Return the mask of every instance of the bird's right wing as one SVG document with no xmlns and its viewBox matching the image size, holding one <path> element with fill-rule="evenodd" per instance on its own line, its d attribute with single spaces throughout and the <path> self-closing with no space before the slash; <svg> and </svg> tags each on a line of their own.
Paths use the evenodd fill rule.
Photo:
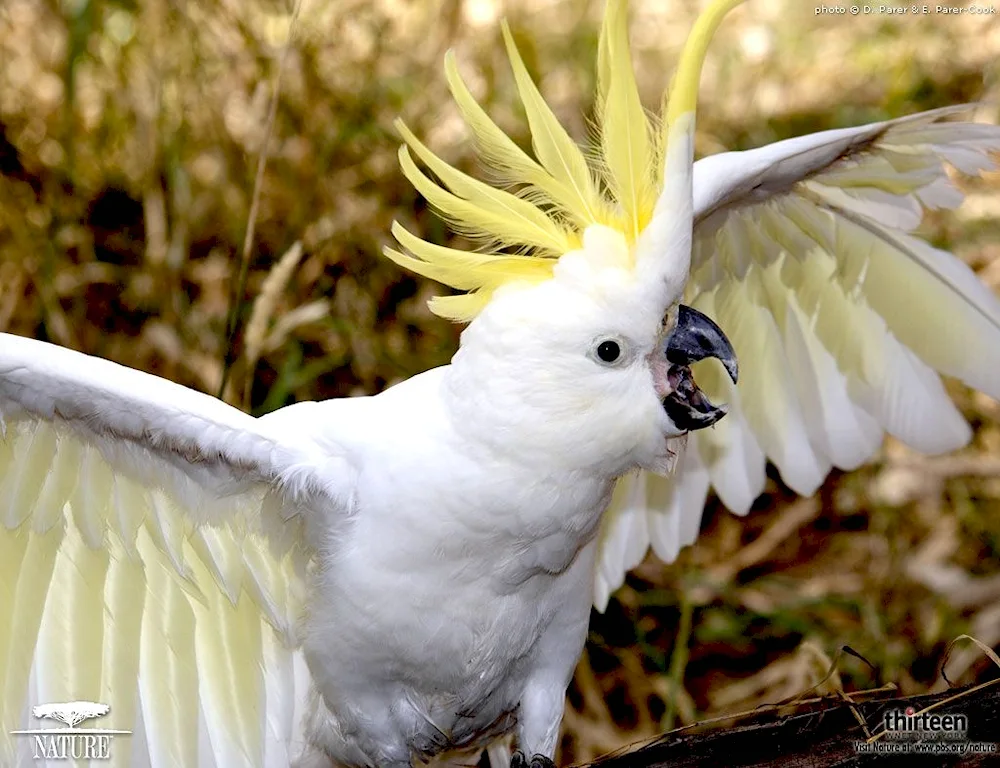
<svg viewBox="0 0 1000 768">
<path fill-rule="evenodd" d="M 11 730 L 43 727 L 25 714 L 32 704 L 84 700 L 112 706 L 103 726 L 137 732 L 116 744 L 112 764 L 177 768 L 189 766 L 287 766 L 296 697 L 293 657 L 309 556 L 308 531 L 318 511 L 342 509 L 352 473 L 346 461 L 319 446 L 306 434 L 283 434 L 269 418 L 255 419 L 213 398 L 154 376 L 38 341 L 0 333 L 0 764 L 10 765 L 12 755 L 30 750 L 29 738 L 8 735 Z"/>
<path fill-rule="evenodd" d="M 729 414 L 714 427 L 693 433 L 675 474 L 667 479 L 640 472 L 621 481 L 602 524 L 600 557 L 595 584 L 595 602 L 600 609 L 649 547 L 668 562 L 697 537 L 706 495 L 712 487 L 729 510 L 744 515 L 764 488 L 766 461 L 772 461 L 789 487 L 805 496 L 814 493 L 832 467 L 851 470 L 873 456 L 887 432 L 923 453 L 938 453 L 958 448 L 970 438 L 969 427 L 948 397 L 938 373 L 949 374 L 994 397 L 1000 397 L 1000 301 L 962 261 L 912 235 L 926 209 L 955 209 L 964 197 L 946 173 L 946 164 L 970 176 L 996 166 L 990 154 L 1000 152 L 1000 126 L 945 121 L 970 107 L 950 107 L 890 121 L 811 134 L 743 152 L 726 152 L 696 162 L 693 188 L 695 220 L 691 273 L 684 301 L 715 319 L 734 345 L 741 365 L 738 387 L 710 363 L 699 363 L 694 376 L 715 402 L 729 403 Z"/>
<path fill-rule="evenodd" d="M 728 335 L 742 361 L 739 386 L 729 388 L 714 371 L 702 369 L 706 383 L 717 397 L 734 398 L 730 413 L 718 430 L 708 430 L 693 437 L 716 490 L 728 508 L 744 515 L 763 488 L 765 459 L 773 462 L 787 485 L 804 496 L 814 493 L 832 467 L 851 471 L 876 453 L 886 432 L 925 454 L 953 451 L 966 443 L 972 432 L 948 396 L 938 374 L 950 375 L 994 397 L 1000 397 L 1000 300 L 957 256 L 929 245 L 914 233 L 926 210 L 957 208 L 965 197 L 949 176 L 947 165 L 969 176 L 995 168 L 1000 145 L 1000 126 L 947 120 L 971 107 L 960 105 L 866 126 L 821 132 L 748 151 L 712 156 L 696 164 L 696 221 L 687 301 L 713 317 Z"/>
</svg>

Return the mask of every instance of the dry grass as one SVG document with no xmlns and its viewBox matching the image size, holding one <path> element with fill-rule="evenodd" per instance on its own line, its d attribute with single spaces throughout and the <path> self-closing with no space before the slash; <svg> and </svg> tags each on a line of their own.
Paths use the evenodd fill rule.
<svg viewBox="0 0 1000 768">
<path fill-rule="evenodd" d="M 293 4 L 272 0 L 168 3 L 164 0 L 4 0 L 0 19 L 0 328 L 82 349 L 215 393 L 228 355 L 235 359 L 227 398 L 260 413 L 295 400 L 372 392 L 451 357 L 459 330 L 429 315 L 423 302 L 438 288 L 408 276 L 379 255 L 393 217 L 441 242 L 449 237 L 397 171 L 392 120 L 401 115 L 432 147 L 467 168 L 475 167 L 440 72 L 443 51 L 454 46 L 463 71 L 501 125 L 525 139 L 495 22 L 504 14 L 558 113 L 579 138 L 586 135 L 600 1 L 510 0 L 502 10 L 492 1 L 306 0 L 284 64 L 233 347 L 225 341 L 229 299 L 238 278 L 257 164 L 268 125 L 269 98 L 288 35 Z M 797 501 L 774 475 L 754 514 L 738 520 L 711 503 L 700 543 L 669 569 L 649 559 L 594 624 L 591 641 L 571 692 L 562 751 L 566 760 L 581 760 L 696 719 L 788 699 L 816 686 L 843 645 L 867 659 L 844 654 L 818 693 L 894 683 L 906 694 L 942 685 L 937 671 L 950 641 L 963 632 L 1000 647 L 1000 405 L 955 385 L 952 391 L 977 432 L 973 445 L 956 456 L 925 460 L 890 442 L 873 465 L 851 475 L 834 475 L 814 499 Z M 816 17 L 810 4 L 750 0 L 723 29 L 704 77 L 698 148 L 702 152 L 745 147 L 800 133 L 965 101 L 986 99 L 981 117 L 995 120 L 1000 99 L 1000 23 L 981 17 Z M 970 184 L 970 204 L 957 216 L 929 216 L 924 230 L 935 243 L 951 247 L 1000 290 L 1000 175 Z M 633 31 L 645 103 L 655 106 L 696 10 L 695 2 L 635 1 Z M 978 648 L 954 650 L 947 675 L 964 683 L 994 674 Z"/>
</svg>

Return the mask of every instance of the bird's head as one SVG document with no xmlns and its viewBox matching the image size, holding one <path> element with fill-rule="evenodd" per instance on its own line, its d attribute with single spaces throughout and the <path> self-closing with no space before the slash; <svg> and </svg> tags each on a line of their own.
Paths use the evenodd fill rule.
<svg viewBox="0 0 1000 768">
<path fill-rule="evenodd" d="M 736 357 L 724 335 L 707 317 L 676 303 L 668 310 L 648 296 L 649 291 L 633 270 L 629 246 L 619 230 L 595 224 L 585 230 L 580 248 L 562 256 L 554 266 L 552 277 L 534 284 L 501 287 L 466 330 L 455 363 L 462 371 L 462 395 L 476 398 L 475 413 L 496 413 L 518 445 L 532 444 L 548 455 L 558 452 L 570 465 L 605 468 L 614 475 L 637 465 L 664 473 L 672 467 L 672 441 L 690 430 L 713 424 L 726 412 L 710 403 L 693 384 L 689 363 L 711 356 L 719 358 L 735 375 Z"/>
<path fill-rule="evenodd" d="M 530 156 L 501 131 L 471 96 L 450 53 L 444 66 L 452 93 L 482 156 L 504 188 L 488 185 L 455 169 L 436 156 L 403 123 L 397 123 L 406 143 L 399 151 L 404 174 L 455 230 L 482 246 L 476 253 L 430 244 L 395 223 L 393 233 L 404 250 L 386 249 L 387 256 L 402 266 L 465 292 L 430 300 L 432 312 L 469 324 L 454 363 L 465 372 L 462 396 L 500 416 L 495 432 L 516 435 L 517 442 L 560 451 L 574 466 L 607 466 L 607 455 L 617 456 L 613 473 L 640 466 L 663 472 L 672 468 L 672 442 L 690 430 L 713 425 L 726 411 L 711 404 L 694 383 L 688 364 L 707 357 L 718 358 L 735 381 L 737 365 L 732 347 L 712 320 L 681 304 L 690 264 L 692 213 L 691 189 L 695 95 L 706 45 L 724 13 L 741 0 L 716 0 L 700 18 L 682 56 L 662 122 L 650 120 L 640 103 L 628 48 L 625 0 L 609 0 L 598 54 L 597 144 L 588 155 L 575 144 L 549 109 L 528 74 L 506 25 L 502 31 L 530 128 L 535 156 Z M 437 177 L 435 181 L 417 166 L 413 154 Z M 559 446 L 548 445 L 557 434 Z"/>
</svg>

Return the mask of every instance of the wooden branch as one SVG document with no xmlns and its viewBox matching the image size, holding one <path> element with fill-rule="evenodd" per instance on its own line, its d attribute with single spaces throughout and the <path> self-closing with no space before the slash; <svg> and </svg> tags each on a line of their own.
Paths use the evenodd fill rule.
<svg viewBox="0 0 1000 768">
<path fill-rule="evenodd" d="M 714 722 L 665 734 L 655 742 L 604 757 L 592 764 L 601 768 L 686 768 L 694 766 L 781 766 L 785 768 L 814 768 L 870 765 L 878 760 L 873 755 L 889 755 L 886 765 L 983 766 L 1000 764 L 1000 685 L 988 684 L 921 696 L 848 702 L 842 699 L 824 698 L 808 705 L 794 705 L 741 719 L 738 725 Z M 950 699 L 949 703 L 936 706 L 928 715 L 963 715 L 969 719 L 965 738 L 951 739 L 938 735 L 922 742 L 927 748 L 939 750 L 918 758 L 914 740 L 890 739 L 887 735 L 864 747 L 870 751 L 861 753 L 859 746 L 881 730 L 887 712 L 912 708 L 914 713 Z M 992 744 L 992 752 L 958 754 L 941 752 L 975 742 Z M 888 753 L 889 749 L 910 749 L 905 753 Z"/>
</svg>

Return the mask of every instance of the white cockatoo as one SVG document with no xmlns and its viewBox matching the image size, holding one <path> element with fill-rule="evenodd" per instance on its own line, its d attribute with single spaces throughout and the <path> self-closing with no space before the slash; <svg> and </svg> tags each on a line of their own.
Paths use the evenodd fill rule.
<svg viewBox="0 0 1000 768">
<path fill-rule="evenodd" d="M 434 299 L 432 310 L 468 324 L 452 364 L 425 372 L 372 397 L 295 404 L 259 419 L 166 380 L 34 340 L 0 335 L 0 762 L 31 754 L 25 741 L 5 735 L 25 723 L 32 704 L 79 699 L 109 704 L 108 727 L 135 731 L 115 744 L 111 764 L 135 766 L 408 766 L 414 761 L 459 759 L 513 732 L 518 746 L 510 765 L 548 766 L 554 756 L 567 684 L 584 643 L 591 603 L 602 605 L 650 545 L 666 561 L 694 539 L 710 486 L 734 512 L 744 513 L 763 486 L 765 460 L 774 462 L 791 488 L 811 494 L 831 467 L 856 467 L 876 450 L 885 431 L 928 453 L 949 450 L 968 440 L 969 429 L 947 398 L 938 371 L 1000 396 L 1000 303 L 958 259 L 909 235 L 924 208 L 954 207 L 962 200 L 944 170 L 978 173 L 1000 145 L 1000 127 L 945 121 L 957 108 L 692 161 L 697 76 L 712 32 L 736 0 L 715 0 L 699 20 L 681 59 L 661 126 L 649 120 L 639 100 L 628 49 L 625 0 L 610 0 L 600 40 L 597 146 L 585 154 L 542 100 L 505 28 L 505 39 L 532 136 L 533 157 L 505 136 L 473 99 L 449 56 L 445 76 L 486 163 L 508 187 L 495 188 L 447 166 L 404 127 L 403 172 L 456 229 L 484 245 L 474 253 L 429 244 L 396 225 L 393 261 L 466 293 Z M 689 366 L 710 357 L 698 370 L 699 382 L 728 415 L 694 385 Z"/>
</svg>

